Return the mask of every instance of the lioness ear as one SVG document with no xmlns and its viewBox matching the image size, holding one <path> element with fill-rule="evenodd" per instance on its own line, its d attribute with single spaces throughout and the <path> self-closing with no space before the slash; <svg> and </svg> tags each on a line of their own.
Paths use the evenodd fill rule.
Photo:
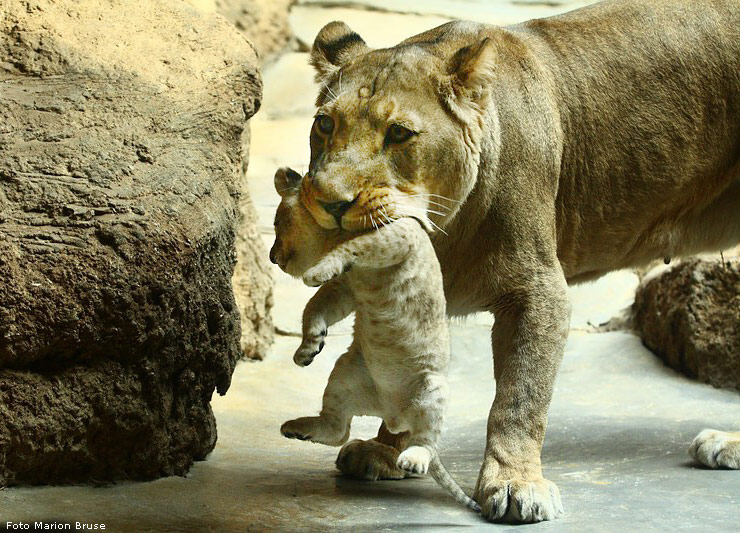
<svg viewBox="0 0 740 533">
<path fill-rule="evenodd" d="M 316 72 L 315 78 L 318 83 L 323 83 L 337 70 L 357 56 L 366 53 L 369 49 L 364 40 L 348 26 L 344 22 L 334 21 L 324 26 L 319 32 L 313 44 L 310 61 Z"/>
<path fill-rule="evenodd" d="M 492 40 L 487 37 L 478 43 L 459 49 L 448 62 L 448 72 L 453 91 L 457 97 L 463 96 L 475 101 L 479 99 L 487 90 L 493 80 L 495 69 L 496 51 Z"/>
<path fill-rule="evenodd" d="M 274 177 L 274 185 L 276 190 L 281 197 L 297 195 L 299 191 L 299 185 L 302 178 L 297 172 L 287 167 L 282 167 L 277 170 Z"/>
</svg>

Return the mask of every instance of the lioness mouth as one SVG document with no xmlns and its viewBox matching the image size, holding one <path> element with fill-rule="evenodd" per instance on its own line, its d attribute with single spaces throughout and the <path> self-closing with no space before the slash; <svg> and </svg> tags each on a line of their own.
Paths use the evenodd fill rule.
<svg viewBox="0 0 740 533">
<path fill-rule="evenodd" d="M 336 220 L 338 226 L 341 228 L 341 220 L 344 215 L 356 202 L 358 197 L 356 197 L 351 201 L 344 201 L 328 203 L 319 200 L 318 202 L 320 206 Z"/>
</svg>

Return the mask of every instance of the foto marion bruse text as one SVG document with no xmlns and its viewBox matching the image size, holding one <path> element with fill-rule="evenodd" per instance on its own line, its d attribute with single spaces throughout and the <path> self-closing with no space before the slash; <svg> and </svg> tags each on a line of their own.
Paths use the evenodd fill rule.
<svg viewBox="0 0 740 533">
<path fill-rule="evenodd" d="M 73 522 L 33 521 L 35 522 L 6 522 L 5 526 L 7 530 L 105 530 L 106 528 L 105 523 Z"/>
</svg>

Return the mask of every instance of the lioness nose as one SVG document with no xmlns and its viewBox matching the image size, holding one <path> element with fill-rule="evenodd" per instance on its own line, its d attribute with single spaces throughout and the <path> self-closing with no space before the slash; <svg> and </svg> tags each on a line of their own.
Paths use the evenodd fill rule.
<svg viewBox="0 0 740 533">
<path fill-rule="evenodd" d="M 338 222 L 346 212 L 351 206 L 353 202 L 341 201 L 339 202 L 329 203 L 319 202 L 324 210 L 334 217 Z"/>
</svg>

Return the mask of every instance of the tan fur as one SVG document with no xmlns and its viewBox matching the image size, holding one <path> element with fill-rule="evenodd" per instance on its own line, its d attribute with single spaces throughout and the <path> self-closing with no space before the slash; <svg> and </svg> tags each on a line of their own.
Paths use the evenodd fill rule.
<svg viewBox="0 0 740 533">
<path fill-rule="evenodd" d="M 593 279 L 612 270 L 643 264 L 656 258 L 673 257 L 730 246 L 740 241 L 740 2 L 736 0 L 627 0 L 604 2 L 561 16 L 505 28 L 455 21 L 383 50 L 371 50 L 346 36 L 352 30 L 337 22 L 318 34 L 312 59 L 323 87 L 317 102 L 317 114 L 332 117 L 335 127 L 329 136 L 316 127 L 311 131 L 311 166 L 303 185 L 306 207 L 323 227 L 362 231 L 383 216 L 396 217 L 428 210 L 431 221 L 443 229 L 432 238 L 442 268 L 449 315 L 488 311 L 496 315 L 492 335 L 497 396 L 490 412 L 486 452 L 475 495 L 488 519 L 531 522 L 557 517 L 562 507 L 556 486 L 542 477 L 540 457 L 552 387 L 567 337 L 570 311 L 566 284 Z M 339 466 L 372 463 L 349 456 L 377 448 L 350 443 L 340 456 Z M 388 128 L 396 123 L 417 133 L 402 143 L 386 143 Z M 351 207 L 340 217 L 330 215 L 325 208 L 340 202 Z"/>
<path fill-rule="evenodd" d="M 293 359 L 300 366 L 308 366 L 323 347 L 328 327 L 355 311 L 354 339 L 348 351 L 337 360 L 324 393 L 320 415 L 287 421 L 281 428 L 283 436 L 337 446 L 347 442 L 353 415 L 380 416 L 394 434 L 406 433 L 407 447 L 395 458 L 395 466 L 405 472 L 419 474 L 431 473 L 435 480 L 461 503 L 476 511 L 481 509 L 453 480 L 440 461 L 436 448 L 447 403 L 447 372 L 449 360 L 449 338 L 441 271 L 431 242 L 419 220 L 405 217 L 359 235 L 344 236 L 318 226 L 301 202 L 298 184 L 300 176 L 289 169 L 279 169 L 275 178 L 276 189 L 283 195 L 276 219 L 276 243 L 270 255 L 286 272 L 301 276 L 309 286 L 322 286 L 305 307 L 303 321 L 303 340 Z"/>
</svg>

